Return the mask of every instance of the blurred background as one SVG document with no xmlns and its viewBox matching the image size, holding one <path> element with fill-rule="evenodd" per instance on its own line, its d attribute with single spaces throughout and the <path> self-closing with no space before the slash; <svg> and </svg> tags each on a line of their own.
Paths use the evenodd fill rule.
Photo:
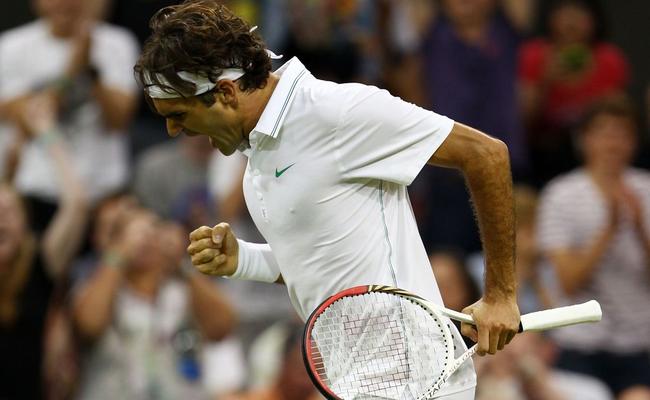
<svg viewBox="0 0 650 400">
<path fill-rule="evenodd" d="M 242 155 L 220 156 L 201 138 L 168 139 L 163 120 L 149 112 L 131 70 L 148 35 L 148 19 L 161 7 L 180 3 L 173 0 L 7 0 L 0 15 L 0 363 L 0 399 L 316 399 L 300 356 L 301 325 L 282 286 L 212 279 L 194 273 L 185 252 L 187 234 L 195 227 L 229 221 L 241 239 L 263 241 L 247 215 L 240 184 L 246 161 Z M 288 59 L 296 55 L 316 77 L 339 82 L 360 82 L 386 88 L 399 97 L 479 129 L 508 143 L 511 153 L 517 216 L 517 265 L 522 313 L 597 298 L 606 315 L 599 325 L 560 329 L 548 335 L 522 334 L 502 354 L 477 359 L 478 400 L 554 399 L 650 399 L 650 62 L 647 40 L 650 35 L 650 2 L 638 0 L 237 0 L 223 2 L 260 30 L 269 48 Z M 447 306 L 459 310 L 480 298 L 483 283 L 483 261 L 478 233 L 462 176 L 453 170 L 427 167 L 409 189 L 420 231 Z"/>
</svg>

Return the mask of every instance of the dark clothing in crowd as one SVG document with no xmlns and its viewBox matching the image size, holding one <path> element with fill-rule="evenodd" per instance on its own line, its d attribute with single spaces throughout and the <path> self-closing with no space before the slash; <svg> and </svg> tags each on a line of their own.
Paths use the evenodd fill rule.
<svg viewBox="0 0 650 400">
<path fill-rule="evenodd" d="M 0 324 L 0 380 L 0 400 L 25 400 L 42 398 L 42 381 L 41 377 L 43 354 L 43 335 L 50 299 L 53 292 L 54 284 L 48 275 L 41 255 L 37 252 L 26 282 L 16 301 L 16 318 L 8 324 Z"/>
</svg>

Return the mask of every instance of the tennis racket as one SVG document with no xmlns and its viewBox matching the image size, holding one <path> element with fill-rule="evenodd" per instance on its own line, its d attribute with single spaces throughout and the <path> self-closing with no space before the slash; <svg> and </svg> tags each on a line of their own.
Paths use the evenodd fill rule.
<svg viewBox="0 0 650 400">
<path fill-rule="evenodd" d="M 388 286 L 366 285 L 348 289 L 328 298 L 311 315 L 306 324 L 302 346 L 304 361 L 312 381 L 324 396 L 329 399 L 359 400 L 380 399 L 422 400 L 431 398 L 454 372 L 476 352 L 476 344 L 456 359 L 454 353 L 454 345 L 448 317 L 466 323 L 474 324 L 471 316 L 444 308 L 407 291 Z M 531 313 L 521 316 L 519 332 L 547 329 L 600 320 L 602 315 L 599 302 L 592 300 L 586 303 Z"/>
</svg>

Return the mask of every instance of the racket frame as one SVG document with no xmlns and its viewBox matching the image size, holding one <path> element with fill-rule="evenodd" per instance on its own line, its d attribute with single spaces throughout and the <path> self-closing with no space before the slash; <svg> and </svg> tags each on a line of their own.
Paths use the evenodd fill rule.
<svg viewBox="0 0 650 400">
<path fill-rule="evenodd" d="M 448 317 L 444 310 L 451 312 L 459 318 L 471 320 L 471 316 L 436 306 L 419 296 L 407 291 L 389 286 L 381 285 L 364 285 L 354 287 L 340 292 L 328 298 L 313 311 L 307 320 L 304 331 L 302 344 L 303 350 L 303 360 L 310 378 L 321 394 L 330 400 L 344 400 L 331 390 L 318 375 L 312 352 L 311 339 L 311 333 L 316 321 L 318 320 L 317 316 L 322 314 L 325 310 L 337 301 L 343 298 L 377 292 L 381 292 L 396 295 L 417 304 L 444 324 L 441 328 L 448 356 L 452 360 L 447 362 L 441 375 L 431 388 L 427 389 L 424 395 L 420 395 L 417 400 L 424 399 L 439 389 L 453 372 L 457 370 L 459 366 L 474 354 L 475 350 L 470 353 L 466 351 L 460 359 L 454 359 L 454 346 L 453 337 L 449 327 L 445 322 Z"/>
</svg>

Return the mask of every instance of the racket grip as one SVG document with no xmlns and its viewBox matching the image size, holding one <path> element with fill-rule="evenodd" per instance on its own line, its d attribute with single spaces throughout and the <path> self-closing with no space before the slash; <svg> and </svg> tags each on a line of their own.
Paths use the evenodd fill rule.
<svg viewBox="0 0 650 400">
<path fill-rule="evenodd" d="M 602 313 L 600 305 L 596 300 L 592 300 L 585 303 L 546 310 L 526 314 L 521 316 L 520 331 L 535 331 L 561 327 L 587 322 L 595 322 L 600 321 L 602 317 Z"/>
</svg>

